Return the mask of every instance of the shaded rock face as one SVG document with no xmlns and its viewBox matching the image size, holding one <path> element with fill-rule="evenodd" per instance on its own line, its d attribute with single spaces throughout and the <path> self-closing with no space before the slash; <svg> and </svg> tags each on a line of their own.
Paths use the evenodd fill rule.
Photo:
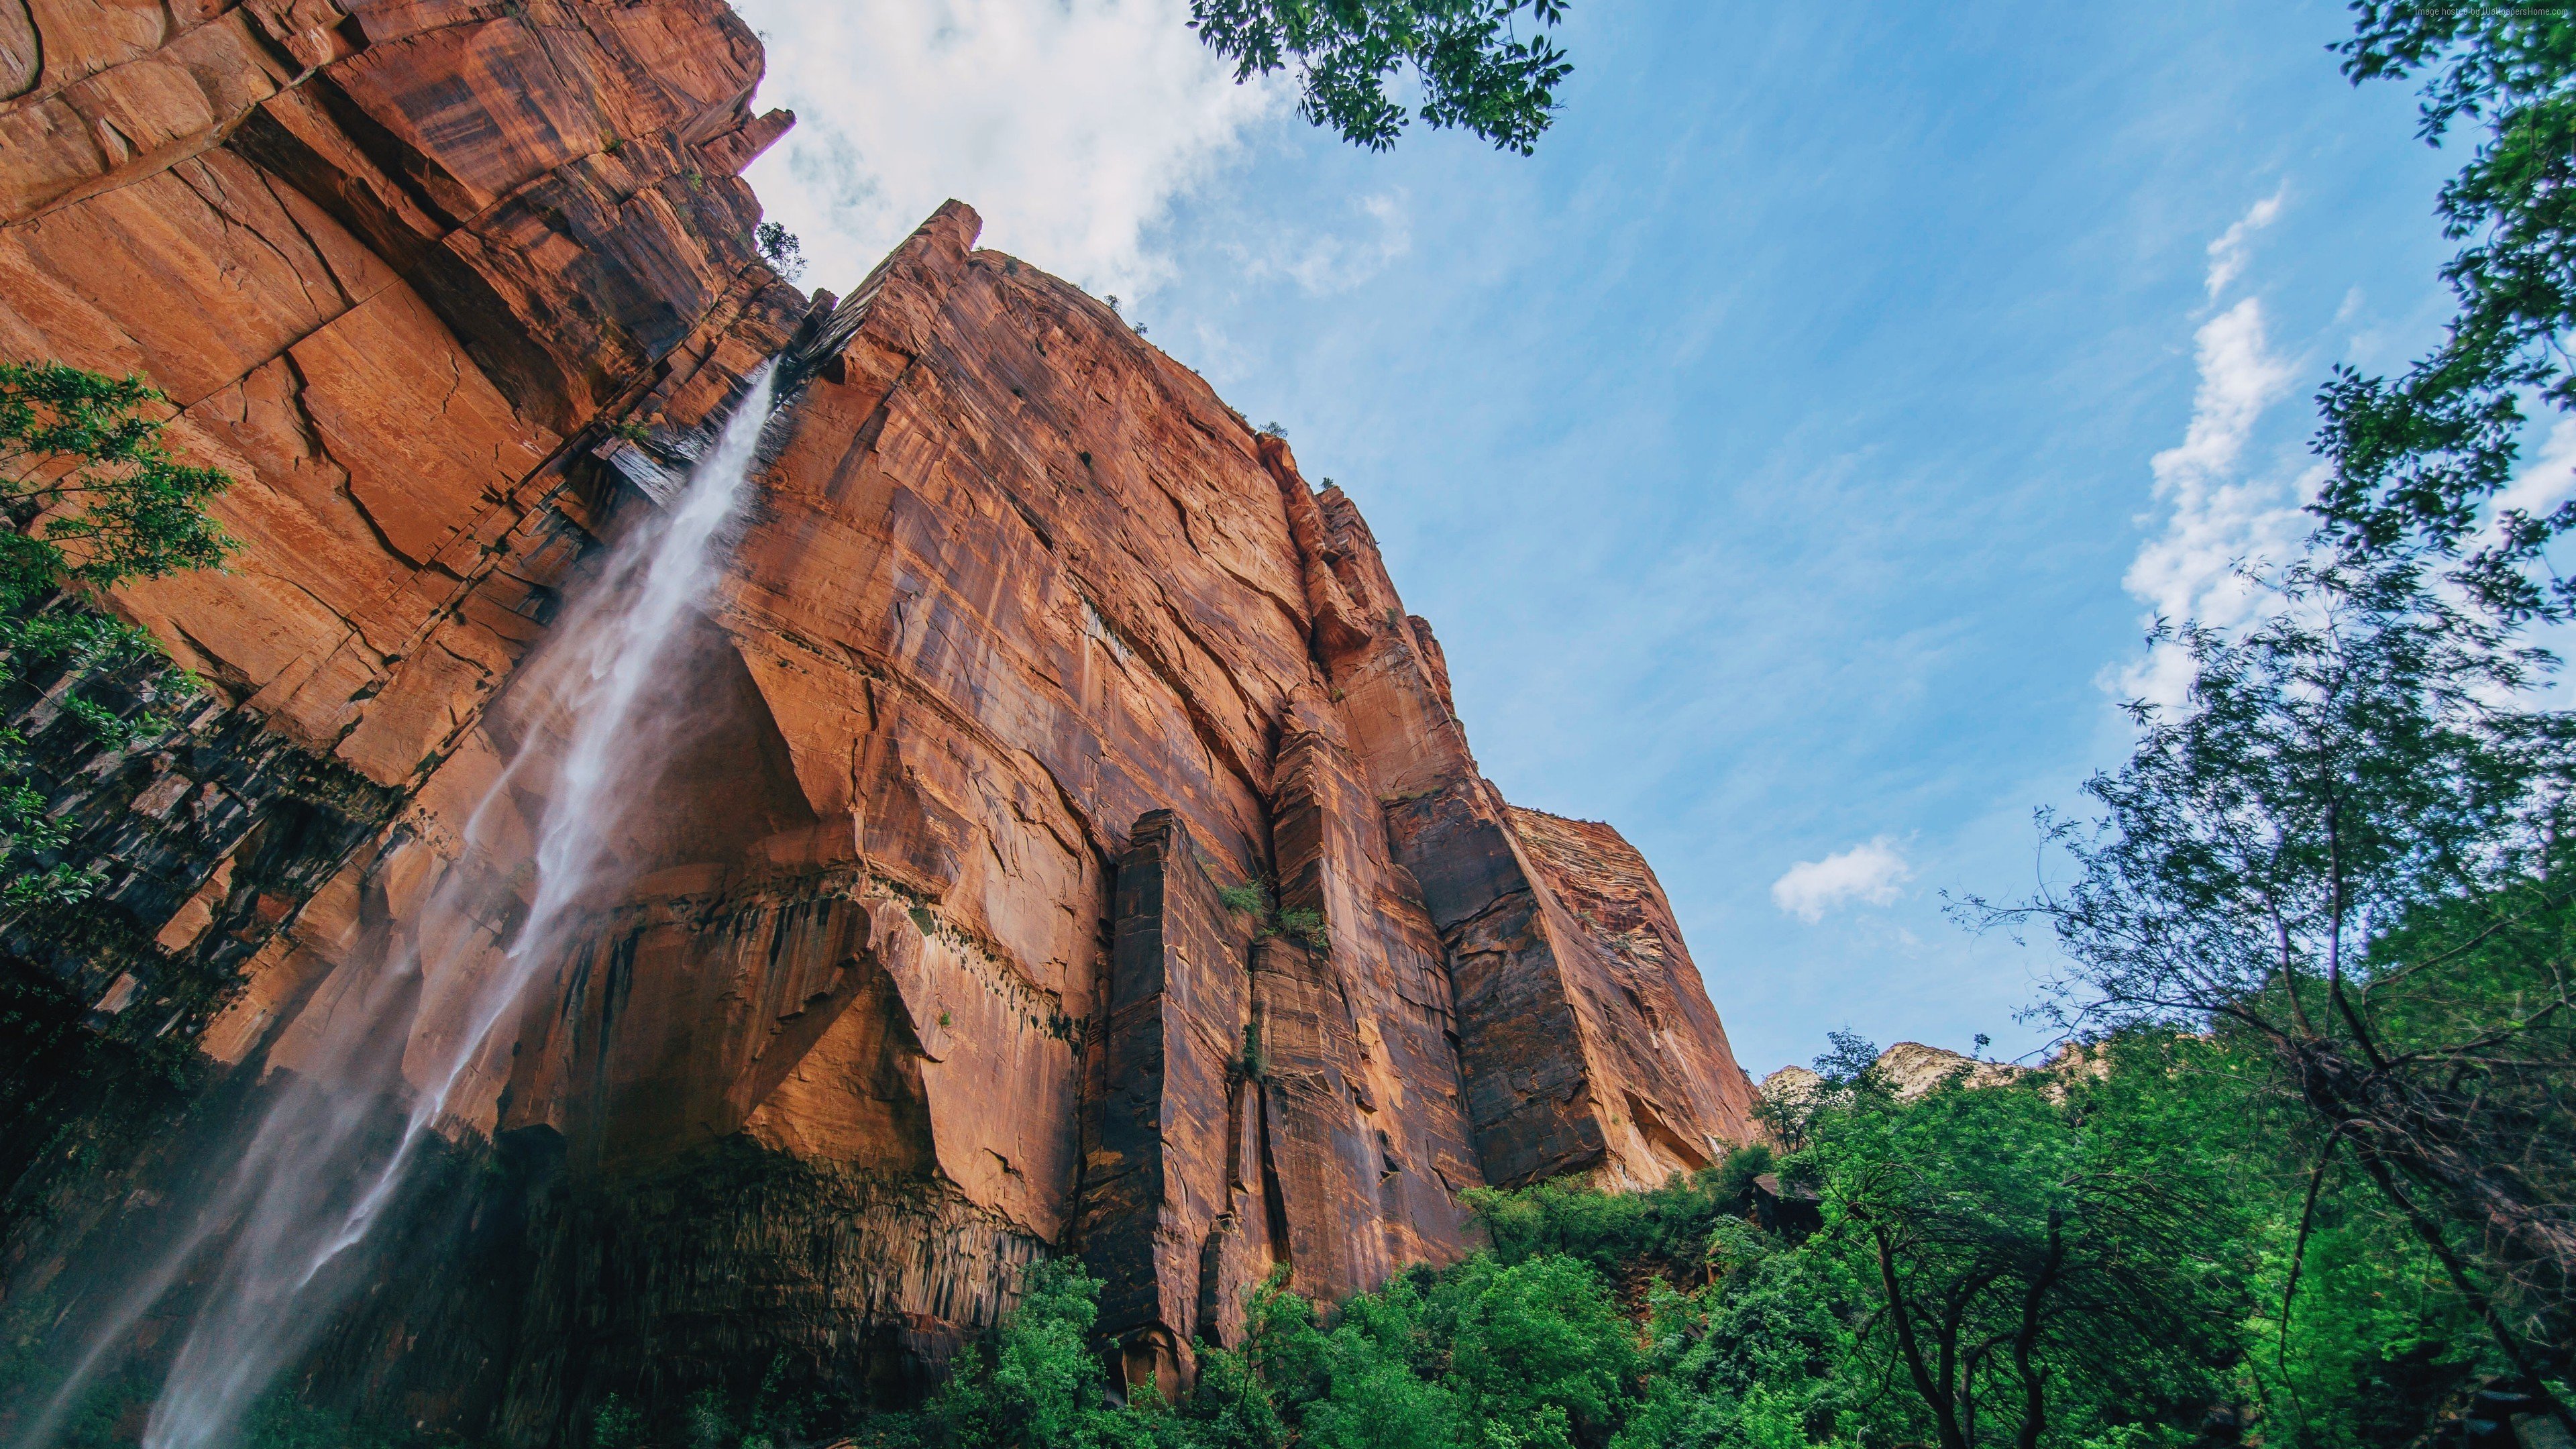
<svg viewBox="0 0 2576 1449">
<path fill-rule="evenodd" d="M 0 26 L 1 350 L 149 376 L 173 396 L 177 444 L 241 480 L 217 509 L 244 546 L 232 569 L 138 586 L 115 599 L 217 689 L 174 733 L 103 758 L 62 742 L 43 782 L 84 825 L 82 850 L 110 866 L 114 952 L 6 937 L 13 964 L 77 993 L 102 1031 L 172 1011 L 219 1062 L 292 1071 L 311 1040 L 310 1006 L 411 939 L 500 760 L 544 718 L 507 687 L 567 588 L 761 360 L 789 348 L 807 370 L 773 428 L 751 520 L 689 646 L 692 729 L 623 843 L 632 881 L 482 1053 L 448 1123 L 464 1200 L 404 1231 L 389 1283 L 452 1251 L 479 1267 L 433 1292 L 380 1294 L 316 1352 L 349 1397 L 382 1410 L 547 1443 L 611 1389 L 657 1402 L 785 1365 L 794 1381 L 872 1395 L 915 1393 L 964 1336 L 994 1321 L 1033 1256 L 1076 1251 L 1105 1279 L 1102 1324 L 1130 1381 L 1185 1382 L 1195 1340 L 1235 1341 L 1246 1290 L 1273 1271 L 1327 1299 L 1472 1246 L 1462 1191 L 1571 1173 L 1652 1184 L 1752 1137 L 1752 1097 L 1651 870 L 1611 828 L 1510 808 L 1476 769 L 1429 623 L 1406 613 L 1359 511 L 1080 290 L 975 245 L 974 213 L 950 203 L 843 302 L 786 288 L 747 245 L 758 205 L 734 175 L 788 120 L 748 112 L 760 48 L 720 0 L 202 0 L 31 7 L 41 45 Z M 12 1227 L 13 1291 L 117 1233 L 150 1231 L 148 1193 Z"/>
</svg>

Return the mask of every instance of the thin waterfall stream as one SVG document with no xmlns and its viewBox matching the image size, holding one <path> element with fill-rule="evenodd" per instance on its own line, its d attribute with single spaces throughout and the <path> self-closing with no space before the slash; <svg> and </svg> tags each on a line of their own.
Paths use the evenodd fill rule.
<svg viewBox="0 0 2576 1449">
<path fill-rule="evenodd" d="M 627 888 L 633 867 L 616 846 L 622 815 L 659 777 L 671 742 L 687 728 L 688 691 L 659 687 L 692 615 L 713 591 L 775 401 L 775 361 L 748 377 L 744 394 L 676 497 L 625 533 L 510 686 L 534 699 L 532 716 L 462 830 L 460 849 L 421 908 L 411 942 L 372 962 L 343 967 L 304 1012 L 319 1036 L 291 1077 L 281 1073 L 264 1114 L 206 1201 L 95 1327 L 67 1382 L 19 1439 L 19 1449 L 42 1449 L 143 1318 L 219 1243 L 216 1262 L 144 1428 L 144 1449 L 208 1449 L 233 1441 L 252 1406 L 362 1282 L 352 1252 L 384 1221 L 428 1139 L 534 977 L 560 961 L 599 906 Z M 542 799 L 533 827 L 524 829 L 512 801 Z M 410 1097 L 398 1129 L 388 1130 L 385 1102 Z"/>
</svg>

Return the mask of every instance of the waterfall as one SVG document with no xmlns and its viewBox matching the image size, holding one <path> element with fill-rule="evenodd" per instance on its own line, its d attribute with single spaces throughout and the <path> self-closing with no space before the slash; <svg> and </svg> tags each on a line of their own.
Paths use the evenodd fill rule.
<svg viewBox="0 0 2576 1449">
<path fill-rule="evenodd" d="M 334 977 L 337 993 L 303 1009 L 320 1026 L 310 1058 L 275 1086 L 270 1105 L 208 1199 L 99 1325 L 68 1381 L 20 1439 L 20 1449 L 44 1449 L 108 1357 L 214 1242 L 222 1253 L 145 1425 L 144 1449 L 207 1449 L 230 1441 L 267 1384 L 302 1351 L 359 1282 L 351 1251 L 384 1219 L 426 1140 L 533 977 L 560 961 L 587 920 L 632 883 L 615 841 L 624 811 L 654 783 L 671 743 L 686 727 L 686 691 L 661 687 L 691 613 L 711 592 L 773 402 L 775 362 L 764 364 L 677 497 L 616 541 L 598 577 L 579 591 L 510 687 L 530 699 L 528 724 L 463 829 L 460 852 L 420 910 L 413 944 Z M 411 1101 L 398 1129 L 388 1130 L 382 1102 L 407 1091 Z M 522 827 L 513 800 L 543 798 L 533 829 Z"/>
</svg>

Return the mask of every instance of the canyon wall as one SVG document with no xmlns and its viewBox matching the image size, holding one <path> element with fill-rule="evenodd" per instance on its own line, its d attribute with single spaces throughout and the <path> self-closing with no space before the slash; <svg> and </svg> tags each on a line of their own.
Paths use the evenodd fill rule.
<svg viewBox="0 0 2576 1449">
<path fill-rule="evenodd" d="M 1629 1187 L 1702 1166 L 1752 1134 L 1752 1096 L 1651 870 L 1611 828 L 1509 807 L 1476 769 L 1429 623 L 1406 612 L 1358 509 L 1080 289 L 975 244 L 975 213 L 950 202 L 844 300 L 788 287 L 748 245 L 759 207 L 736 174 L 791 118 L 749 111 L 761 49 L 721 0 L 0 0 L 0 261 L 0 353 L 144 375 L 170 394 L 177 446 L 238 479 L 216 512 L 243 545 L 231 568 L 134 586 L 113 600 L 213 686 L 178 729 L 112 752 L 83 747 L 42 697 L 11 702 L 48 761 L 44 787 L 109 877 L 89 932 L 0 924 L 11 967 L 58 987 L 105 1039 L 190 1036 L 244 1078 L 295 1068 L 319 1012 L 426 932 L 464 932 L 497 951 L 509 920 L 442 920 L 427 903 L 510 747 L 547 723 L 513 671 L 619 522 L 642 509 L 763 358 L 790 351 L 797 380 L 771 431 L 753 514 L 677 679 L 696 720 L 624 848 L 634 882 L 483 1051 L 446 1135 L 503 1162 L 469 1212 L 477 1288 L 378 1300 L 327 1349 L 370 1402 L 543 1444 L 608 1390 L 659 1400 L 786 1363 L 798 1382 L 900 1396 L 1003 1309 L 1027 1260 L 1074 1251 L 1105 1281 L 1102 1324 L 1131 1381 L 1184 1382 L 1196 1340 L 1233 1341 L 1245 1291 L 1273 1271 L 1328 1299 L 1472 1246 L 1462 1191 L 1580 1172 Z M 58 1193 L 10 1227 L 9 1293 L 23 1298 L 106 1238 L 151 1231 L 152 1195 Z M 477 1352 L 418 1346 L 470 1318 Z M 416 1019 L 405 1061 L 458 1023 Z"/>
</svg>

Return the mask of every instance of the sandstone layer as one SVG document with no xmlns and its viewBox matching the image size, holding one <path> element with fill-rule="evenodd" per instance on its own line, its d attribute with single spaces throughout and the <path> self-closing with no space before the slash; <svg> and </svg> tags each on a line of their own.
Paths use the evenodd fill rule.
<svg viewBox="0 0 2576 1449">
<path fill-rule="evenodd" d="M 1611 828 L 1511 808 L 1476 769 L 1429 623 L 1407 614 L 1358 509 L 1081 290 L 975 245 L 975 214 L 951 202 L 843 301 L 788 288 L 748 245 L 758 205 L 735 174 L 789 119 L 749 112 L 760 47 L 720 0 L 39 1 L 1 40 L 0 351 L 149 376 L 172 396 L 179 445 L 239 479 L 218 510 L 244 547 L 231 569 L 137 587 L 114 600 L 216 687 L 181 729 L 113 754 L 83 749 L 37 698 L 12 705 L 49 754 L 46 787 L 109 873 L 108 931 L 77 941 L 10 924 L 11 966 L 62 984 L 106 1037 L 185 1031 L 244 1078 L 295 1067 L 319 1003 L 417 938 L 469 811 L 540 712 L 510 685 L 561 596 L 765 357 L 792 350 L 799 384 L 774 425 L 754 515 L 693 642 L 695 724 L 626 842 L 634 880 L 482 1054 L 447 1134 L 496 1162 L 449 1217 L 417 1216 L 381 1293 L 318 1353 L 349 1395 L 390 1412 L 547 1443 L 611 1389 L 659 1402 L 786 1363 L 801 1383 L 902 1394 L 1003 1309 L 1033 1256 L 1076 1251 L 1105 1279 L 1102 1325 L 1132 1382 L 1186 1380 L 1196 1340 L 1232 1341 L 1246 1289 L 1274 1271 L 1328 1299 L 1471 1247 L 1463 1191 L 1578 1172 L 1633 1186 L 1699 1167 L 1753 1134 L 1750 1092 L 1652 871 Z M 150 1194 L 86 1198 L 10 1230 L 13 1295 L 116 1234 L 150 1230 Z M 419 1258 L 442 1252 L 475 1266 L 431 1291 Z M 415 1020 L 410 1051 L 456 1024 Z"/>
</svg>

